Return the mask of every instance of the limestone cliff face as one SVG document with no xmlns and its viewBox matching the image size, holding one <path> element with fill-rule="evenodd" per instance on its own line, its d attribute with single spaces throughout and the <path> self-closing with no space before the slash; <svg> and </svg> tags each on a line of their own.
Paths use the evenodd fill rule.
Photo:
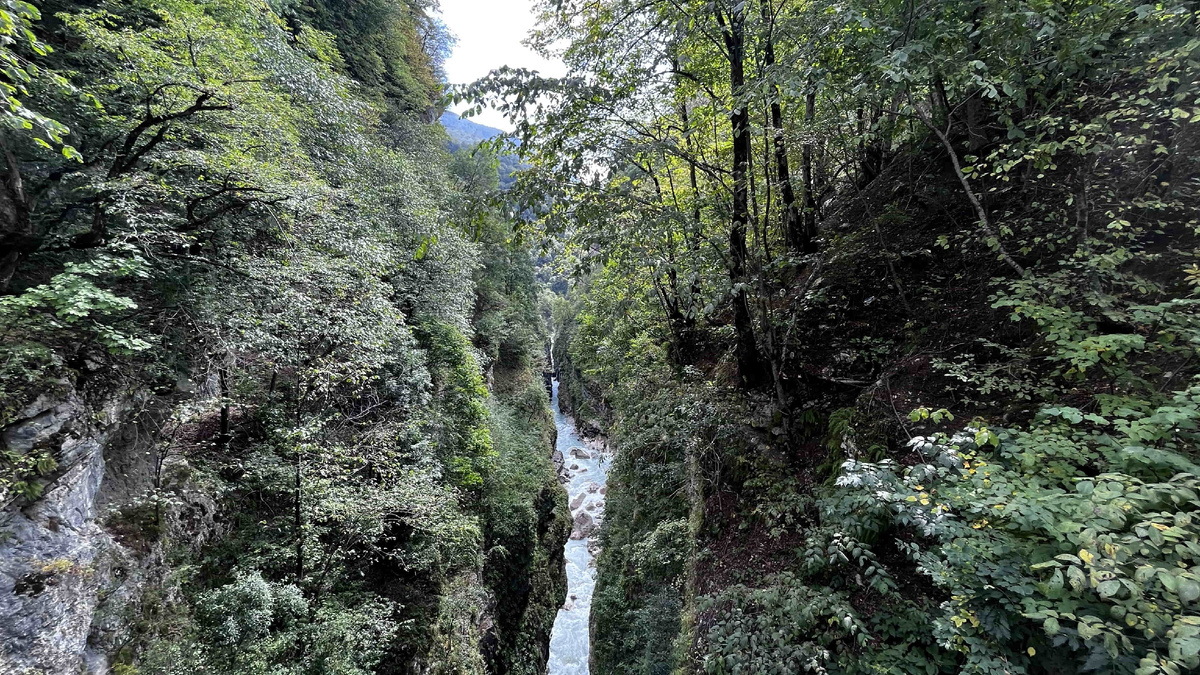
<svg viewBox="0 0 1200 675">
<path fill-rule="evenodd" d="M 117 429 L 111 420 L 89 421 L 83 400 L 73 391 L 62 400 L 43 395 L 19 414 L 21 420 L 5 429 L 2 438 L 7 450 L 24 454 L 53 445 L 63 471 L 34 503 L 15 502 L 6 506 L 0 517 L 4 537 L 0 544 L 0 631 L 3 635 L 3 673 L 31 670 L 58 674 L 81 669 L 93 614 L 99 599 L 99 584 L 108 573 L 107 553 L 115 547 L 112 537 L 96 522 L 96 503 L 105 472 L 103 448 Z"/>
<path fill-rule="evenodd" d="M 59 467 L 44 479 L 44 490 L 37 499 L 14 498 L 0 505 L 0 675 L 110 675 L 114 663 L 137 663 L 165 617 L 187 612 L 191 606 L 175 574 L 181 560 L 193 561 L 233 534 L 232 506 L 198 446 L 213 431 L 175 422 L 175 412 L 195 407 L 212 410 L 217 387 L 213 378 L 196 386 L 184 380 L 168 393 L 155 393 L 143 385 L 54 383 L 26 407 L 11 414 L 0 432 L 0 451 L 26 456 L 47 452 Z M 531 509 L 514 514 L 516 537 L 495 548 L 516 554 L 447 580 L 437 592 L 443 618 L 462 637 L 465 653 L 477 652 L 474 660 L 512 665 L 536 653 L 544 664 L 552 619 L 567 589 L 561 549 L 571 529 L 564 493 L 554 480 L 548 456 L 556 431 L 551 425 L 514 437 L 508 445 L 514 459 L 546 470 L 548 481 L 520 497 Z M 420 652 L 415 669 L 424 672 L 428 655 Z M 482 611 L 477 615 L 461 609 L 477 601 Z M 184 456 L 193 457 L 196 471 Z"/>
<path fill-rule="evenodd" d="M 154 443 L 167 402 L 142 394 L 112 396 L 99 404 L 92 403 L 65 382 L 56 391 L 41 395 L 0 432 L 3 450 L 23 454 L 48 450 L 59 464 L 38 500 L 13 499 L 0 510 L 0 675 L 107 673 L 106 654 L 116 650 L 128 634 L 143 592 L 166 572 L 160 544 L 149 539 L 124 540 L 112 516 L 133 505 L 143 504 L 147 490 L 186 475 L 181 460 L 157 456 Z M 199 541 L 212 533 L 214 504 L 201 493 L 176 484 L 176 507 L 158 511 L 162 530 L 189 531 L 183 540 Z"/>
</svg>

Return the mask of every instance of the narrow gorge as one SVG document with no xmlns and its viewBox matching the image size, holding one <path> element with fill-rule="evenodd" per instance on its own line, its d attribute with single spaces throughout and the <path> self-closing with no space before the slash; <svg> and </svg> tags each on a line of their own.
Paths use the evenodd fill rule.
<svg viewBox="0 0 1200 675">
<path fill-rule="evenodd" d="M 555 379 L 553 386 L 552 407 L 558 432 L 555 455 L 561 477 L 567 490 L 574 526 L 565 550 L 568 597 L 555 620 L 551 637 L 548 670 L 549 675 L 588 675 L 590 659 L 590 622 L 592 598 L 596 582 L 595 557 L 599 544 L 598 529 L 602 523 L 607 486 L 607 469 L 611 459 L 601 438 L 585 441 L 579 435 L 575 421 L 564 412 L 559 397 L 559 382 Z"/>
<path fill-rule="evenodd" d="M 0 599 L 0 675 L 1181 675 L 1200 671 L 1200 1 L 1175 0 L 0 0 Z"/>
</svg>

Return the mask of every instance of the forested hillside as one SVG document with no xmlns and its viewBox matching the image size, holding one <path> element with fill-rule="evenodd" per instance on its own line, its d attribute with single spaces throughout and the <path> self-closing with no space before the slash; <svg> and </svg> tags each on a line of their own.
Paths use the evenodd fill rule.
<svg viewBox="0 0 1200 675">
<path fill-rule="evenodd" d="M 447 137 L 439 124 L 448 37 L 423 0 L 318 0 L 304 4 L 250 0 L 118 0 L 95 2 L 0 2 L 4 164 L 0 219 L 0 674 L 537 673 L 544 671 L 551 624 L 566 592 L 561 552 L 571 523 L 550 457 L 555 430 L 543 381 L 546 338 L 532 258 L 495 206 L 496 160 L 487 151 L 446 153 Z"/>
<path fill-rule="evenodd" d="M 562 49 L 569 74 L 560 80 L 508 68 L 460 93 L 509 112 L 529 168 L 515 188 L 550 244 L 568 242 L 560 261 L 576 282 L 554 308 L 555 362 L 573 413 L 607 431 L 615 452 L 592 617 L 595 673 L 1184 673 L 1200 667 L 1200 473 L 1196 461 L 1200 409 L 1197 236 L 1199 7 L 1196 3 L 947 1 L 929 2 L 567 0 L 545 3 L 535 45 Z"/>
</svg>

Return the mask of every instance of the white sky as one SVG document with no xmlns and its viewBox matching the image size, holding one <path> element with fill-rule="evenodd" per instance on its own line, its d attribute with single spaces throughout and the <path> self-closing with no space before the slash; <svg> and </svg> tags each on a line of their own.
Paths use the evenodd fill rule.
<svg viewBox="0 0 1200 675">
<path fill-rule="evenodd" d="M 458 40 L 452 55 L 445 65 L 448 80 L 454 84 L 469 83 L 504 65 L 535 70 L 549 76 L 563 76 L 566 68 L 561 62 L 544 59 L 521 44 L 534 25 L 534 0 L 441 0 L 442 19 Z M 509 131 L 513 128 L 499 112 L 490 109 L 470 119 L 476 122 Z M 465 105 L 451 107 L 456 112 L 466 109 Z"/>
</svg>

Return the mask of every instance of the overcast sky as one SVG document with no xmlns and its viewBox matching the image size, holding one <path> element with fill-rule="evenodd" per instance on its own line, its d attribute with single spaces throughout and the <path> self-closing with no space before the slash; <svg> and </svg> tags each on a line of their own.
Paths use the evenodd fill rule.
<svg viewBox="0 0 1200 675">
<path fill-rule="evenodd" d="M 566 70 L 560 62 L 543 59 L 520 43 L 534 26 L 533 0 L 441 0 L 442 17 L 449 29 L 458 38 L 453 54 L 445 66 L 449 82 L 456 84 L 471 82 L 504 65 L 537 70 L 547 75 L 562 76 Z M 471 120 L 508 131 L 513 128 L 499 112 L 486 110 Z M 467 106 L 455 106 L 453 110 L 458 111 Z"/>
</svg>

